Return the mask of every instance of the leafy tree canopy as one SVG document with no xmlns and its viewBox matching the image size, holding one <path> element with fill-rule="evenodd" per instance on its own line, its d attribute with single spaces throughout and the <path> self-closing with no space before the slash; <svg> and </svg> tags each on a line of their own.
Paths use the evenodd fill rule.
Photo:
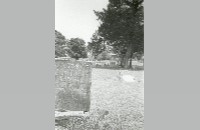
<svg viewBox="0 0 200 130">
<path fill-rule="evenodd" d="M 84 40 L 79 38 L 72 38 L 72 40 L 71 38 L 67 44 L 69 56 L 76 59 L 83 58 L 87 58 L 87 55 L 86 44 Z"/>
<path fill-rule="evenodd" d="M 64 36 L 59 32 L 56 30 L 55 31 L 55 55 L 56 59 L 58 57 L 64 57 L 68 55 L 67 53 L 67 49 L 66 45 L 67 41 L 65 37 L 66 36 Z"/>
<path fill-rule="evenodd" d="M 143 0 L 109 0 L 109 4 L 108 4 L 107 8 L 100 12 L 96 11 L 94 11 L 98 19 L 101 23 L 100 27 L 98 29 L 99 34 L 103 39 L 105 41 L 115 49 L 116 53 L 119 53 L 124 59 L 124 63 L 125 67 L 128 67 L 128 62 L 129 58 L 131 58 L 134 52 L 137 52 L 142 51 L 143 53 L 143 44 L 144 42 L 143 37 L 144 33 L 143 10 Z"/>
</svg>

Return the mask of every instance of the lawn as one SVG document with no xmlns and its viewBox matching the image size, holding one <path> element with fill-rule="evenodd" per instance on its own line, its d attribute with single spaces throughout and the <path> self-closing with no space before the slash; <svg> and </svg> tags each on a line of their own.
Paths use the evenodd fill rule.
<svg viewBox="0 0 200 130">
<path fill-rule="evenodd" d="M 75 125 L 71 129 L 68 125 L 66 130 L 124 130 L 144 130 L 144 71 L 117 70 L 105 69 L 93 69 L 92 72 L 91 100 L 91 107 L 89 115 L 83 119 L 76 119 L 76 121 L 73 120 L 73 124 L 75 122 L 79 125 Z M 121 77 L 123 75 L 130 75 L 135 78 L 135 82 L 128 82 L 124 81 Z"/>
</svg>

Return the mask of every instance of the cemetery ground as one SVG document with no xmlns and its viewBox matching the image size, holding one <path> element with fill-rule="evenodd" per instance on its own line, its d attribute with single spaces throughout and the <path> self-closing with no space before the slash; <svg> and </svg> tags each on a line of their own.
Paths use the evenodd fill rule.
<svg viewBox="0 0 200 130">
<path fill-rule="evenodd" d="M 144 70 L 139 71 L 123 70 L 102 69 L 92 68 L 92 75 L 91 98 L 91 106 L 90 111 L 87 116 L 83 117 L 76 117 L 68 119 L 67 124 L 66 122 L 62 125 L 56 127 L 57 130 L 143 130 L 144 128 Z M 134 77 L 134 82 L 127 82 L 122 79 L 122 75 L 130 75 Z"/>
</svg>

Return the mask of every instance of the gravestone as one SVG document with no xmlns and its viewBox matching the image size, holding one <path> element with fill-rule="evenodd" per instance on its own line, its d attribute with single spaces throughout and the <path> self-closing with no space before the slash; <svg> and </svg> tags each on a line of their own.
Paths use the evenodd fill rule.
<svg viewBox="0 0 200 130">
<path fill-rule="evenodd" d="M 83 111 L 89 111 L 90 107 L 90 96 L 91 78 L 91 74 L 92 66 L 90 62 L 73 60 L 74 59 L 68 58 L 56 58 L 55 61 L 56 66 L 55 79 L 55 87 L 56 91 L 55 96 L 55 107 L 56 111 Z"/>
</svg>

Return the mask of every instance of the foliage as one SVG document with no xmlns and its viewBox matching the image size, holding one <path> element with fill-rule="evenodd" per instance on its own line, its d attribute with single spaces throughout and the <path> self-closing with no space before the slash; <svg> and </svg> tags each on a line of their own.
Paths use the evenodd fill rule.
<svg viewBox="0 0 200 130">
<path fill-rule="evenodd" d="M 120 54 L 125 60 L 123 61 L 125 67 L 128 67 L 128 59 L 131 58 L 133 53 L 136 52 L 143 52 L 144 42 L 143 37 L 144 33 L 143 14 L 143 0 L 109 0 L 109 4 L 108 4 L 107 8 L 100 12 L 96 11 L 94 11 L 98 19 L 101 23 L 101 24 L 98 30 L 100 36 L 104 38 L 102 39 L 105 41 L 114 48 L 116 53 Z"/>
<path fill-rule="evenodd" d="M 68 52 L 69 56 L 76 59 L 83 58 L 87 58 L 87 53 L 86 48 L 85 41 L 79 38 L 72 38 L 72 40 L 71 38 L 67 44 L 68 49 L 69 47 Z"/>
<path fill-rule="evenodd" d="M 110 60 L 111 59 L 111 55 L 108 53 L 110 52 L 104 51 L 97 56 L 97 60 Z"/>
<path fill-rule="evenodd" d="M 85 41 L 79 38 L 72 38 L 69 40 L 66 39 L 64 35 L 63 35 L 59 32 L 56 30 L 55 31 L 55 55 L 56 59 L 58 57 L 64 57 L 68 56 L 72 58 L 78 59 L 81 58 L 85 58 L 87 57 L 87 53 L 85 43 Z"/>
<path fill-rule="evenodd" d="M 66 36 L 64 36 L 59 32 L 56 30 L 55 31 L 55 55 L 56 59 L 58 57 L 63 57 L 67 56 L 67 50 L 68 48 L 66 46 L 67 41 L 65 37 Z"/>
<path fill-rule="evenodd" d="M 90 52 L 91 52 L 95 59 L 96 59 L 98 55 L 102 53 L 105 49 L 106 47 L 104 42 L 102 38 L 102 37 L 99 36 L 98 31 L 96 31 L 93 35 L 91 39 L 91 42 L 89 42 L 87 47 Z"/>
</svg>

